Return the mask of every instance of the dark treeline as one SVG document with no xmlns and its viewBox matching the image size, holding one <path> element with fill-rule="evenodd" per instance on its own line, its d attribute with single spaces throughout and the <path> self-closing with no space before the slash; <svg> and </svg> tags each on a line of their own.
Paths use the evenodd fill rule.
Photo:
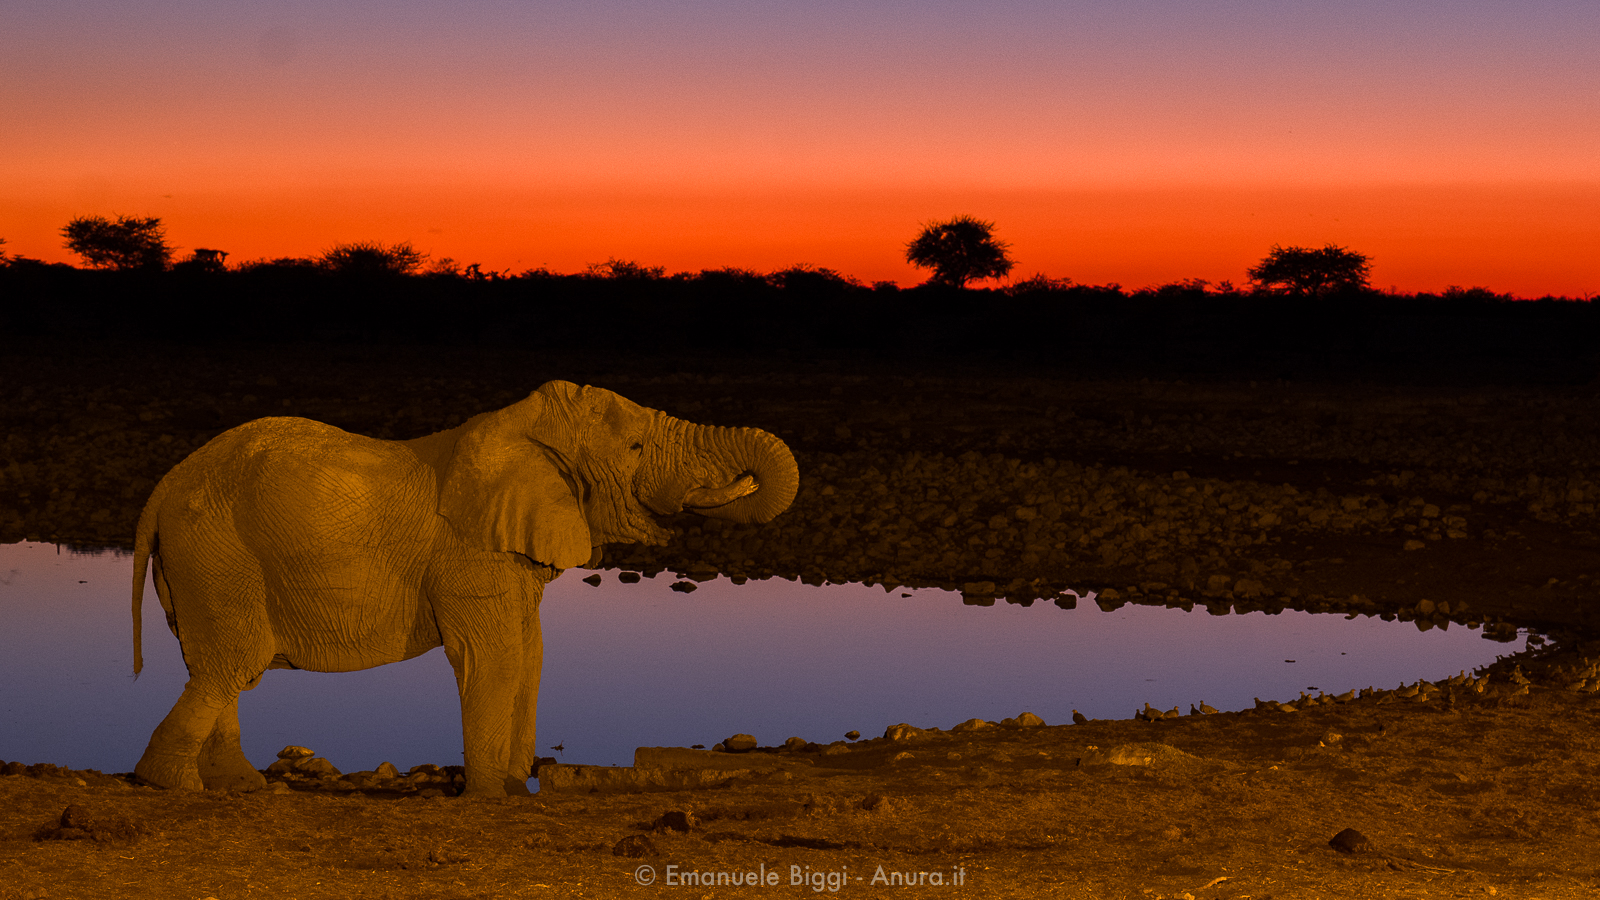
<svg viewBox="0 0 1600 900">
<path fill-rule="evenodd" d="M 513 276 L 446 273 L 341 272 L 310 264 L 261 264 L 229 269 L 197 266 L 118 271 L 14 260 L 0 267 L 0 331 L 12 338 L 213 342 L 506 345 L 647 357 L 842 359 L 895 362 L 921 367 L 987 365 L 1127 374 L 1306 378 L 1349 377 L 1587 382 L 1594 374 L 1600 306 L 1582 299 L 1517 300 L 1482 289 L 1411 295 L 1356 290 L 1310 298 L 1210 289 L 1198 280 L 1139 290 L 1036 279 L 997 289 L 865 285 L 826 270 L 800 268 L 769 274 L 727 269 L 669 276 L 622 264 L 603 272 L 563 275 L 537 270 Z"/>
</svg>

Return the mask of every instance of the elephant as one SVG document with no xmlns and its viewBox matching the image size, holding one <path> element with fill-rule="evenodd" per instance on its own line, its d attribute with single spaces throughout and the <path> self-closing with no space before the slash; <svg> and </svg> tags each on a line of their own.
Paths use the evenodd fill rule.
<svg viewBox="0 0 1600 900">
<path fill-rule="evenodd" d="M 633 403 L 606 389 L 551 380 L 517 403 L 432 435 L 398 442 L 369 438 L 305 418 L 269 416 L 219 434 L 174 467 L 154 488 L 137 525 L 132 596 L 135 676 L 142 667 L 140 620 L 146 566 L 190 676 L 179 698 L 153 734 L 134 774 L 147 784 L 180 789 L 259 789 L 265 781 L 241 751 L 237 698 L 273 667 L 345 672 L 401 661 L 442 645 L 455 674 L 462 710 L 466 794 L 527 795 L 526 781 L 536 769 L 535 719 L 543 647 L 538 610 L 544 586 L 569 567 L 597 564 L 608 541 L 664 545 L 671 535 L 656 518 L 686 511 L 742 523 L 766 523 L 790 506 L 800 484 L 797 463 L 782 439 L 760 429 L 700 426 Z"/>
</svg>

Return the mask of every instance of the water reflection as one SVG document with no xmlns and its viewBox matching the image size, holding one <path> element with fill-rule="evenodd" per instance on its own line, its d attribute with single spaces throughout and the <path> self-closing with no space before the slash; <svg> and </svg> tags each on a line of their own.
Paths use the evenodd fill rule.
<svg viewBox="0 0 1600 900">
<path fill-rule="evenodd" d="M 772 745 L 794 735 L 824 743 L 854 729 L 872 737 L 896 722 L 947 728 L 972 716 L 994 720 L 1031 710 L 1052 725 L 1068 721 L 1074 708 L 1093 718 L 1129 718 L 1145 701 L 1163 709 L 1206 701 L 1222 710 L 1249 707 L 1255 697 L 1290 700 L 1304 690 L 1329 691 L 1441 678 L 1522 649 L 1523 643 L 1495 644 L 1466 629 L 1420 632 L 1413 625 L 1294 612 L 1218 616 L 1137 605 L 1104 612 L 1090 602 L 1066 611 L 1049 604 L 968 606 L 953 592 L 843 586 L 813 587 L 779 580 L 735 586 L 720 578 L 689 594 L 669 591 L 670 576 L 623 586 L 610 571 L 598 588 L 584 583 L 574 571 L 548 587 L 542 612 L 547 647 L 539 713 L 540 748 L 563 744 L 562 761 L 627 765 L 636 746 L 710 744 L 739 731 Z M 186 680 L 177 642 L 167 629 L 152 587 L 145 588 L 145 671 L 135 683 L 131 675 L 130 556 L 80 556 L 43 544 L 0 545 L 0 759 L 128 772 Z M 460 764 L 460 712 L 448 663 L 437 650 L 416 659 L 363 672 L 335 674 L 274 670 L 239 705 L 246 755 L 264 767 L 286 743 L 308 745 L 346 771 L 372 768 L 386 759 L 403 769 L 418 763 Z"/>
</svg>

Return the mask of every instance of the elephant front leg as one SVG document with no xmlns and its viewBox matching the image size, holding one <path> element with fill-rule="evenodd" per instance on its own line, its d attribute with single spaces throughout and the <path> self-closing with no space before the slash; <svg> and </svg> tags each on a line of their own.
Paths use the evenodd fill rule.
<svg viewBox="0 0 1600 900">
<path fill-rule="evenodd" d="M 522 688 L 518 693 L 514 710 L 510 775 L 508 779 L 508 792 L 519 793 L 510 789 L 512 781 L 520 777 L 518 786 L 526 793 L 526 780 L 535 773 L 539 758 L 536 735 L 538 693 L 542 668 L 542 634 L 536 607 L 524 622 L 524 656 Z"/>
<path fill-rule="evenodd" d="M 446 653 L 456 675 L 461 702 L 467 794 L 504 796 L 530 793 L 525 783 L 530 771 L 525 761 L 520 770 L 513 765 L 515 735 L 518 729 L 518 700 L 524 689 L 524 649 L 519 621 L 498 621 L 499 627 L 483 626 L 454 630 L 440 616 L 440 626 Z"/>
</svg>

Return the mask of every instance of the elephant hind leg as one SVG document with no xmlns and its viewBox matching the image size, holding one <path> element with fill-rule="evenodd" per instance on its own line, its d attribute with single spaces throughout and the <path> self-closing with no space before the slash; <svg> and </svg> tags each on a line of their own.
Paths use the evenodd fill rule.
<svg viewBox="0 0 1600 900">
<path fill-rule="evenodd" d="M 238 696 L 234 697 L 219 713 L 210 735 L 200 747 L 197 762 L 198 773 L 205 788 L 209 790 L 228 790 L 253 791 L 266 787 L 265 777 L 245 758 L 240 741 L 240 727 L 238 719 Z"/>
<path fill-rule="evenodd" d="M 171 789 L 202 790 L 206 787 L 198 763 L 202 749 L 214 732 L 219 718 L 229 703 L 227 699 L 209 691 L 197 689 L 196 681 L 192 677 L 172 709 L 157 727 L 135 769 L 135 775 L 144 782 Z"/>
<path fill-rule="evenodd" d="M 135 775 L 145 782 L 167 788 L 183 789 L 254 790 L 264 786 L 265 780 L 242 753 L 238 715 L 238 692 L 256 684 L 260 676 L 247 680 L 205 678 L 192 674 L 174 707 L 155 730 L 135 770 Z"/>
</svg>

